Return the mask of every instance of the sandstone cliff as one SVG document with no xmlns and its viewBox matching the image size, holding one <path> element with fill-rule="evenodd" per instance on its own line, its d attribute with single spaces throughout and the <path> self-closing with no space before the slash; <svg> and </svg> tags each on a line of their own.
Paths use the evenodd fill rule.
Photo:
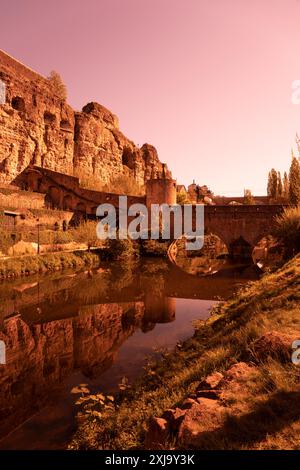
<svg viewBox="0 0 300 470">
<path fill-rule="evenodd" d="M 58 97 L 49 81 L 0 50 L 0 80 L 6 85 L 5 104 L 0 105 L 0 183 L 11 183 L 26 168 L 32 164 L 67 174 L 82 173 L 93 176 L 103 183 L 108 183 L 114 178 L 124 174 L 131 175 L 140 185 L 153 174 L 162 173 L 162 165 L 153 146 L 146 144 L 140 149 L 120 131 L 117 117 L 100 104 L 92 102 L 83 107 L 82 112 L 76 112 L 65 102 Z"/>
</svg>

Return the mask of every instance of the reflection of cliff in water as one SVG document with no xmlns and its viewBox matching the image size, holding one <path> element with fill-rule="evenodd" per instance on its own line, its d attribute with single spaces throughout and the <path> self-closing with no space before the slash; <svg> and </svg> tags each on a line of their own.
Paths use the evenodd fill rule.
<svg viewBox="0 0 300 470">
<path fill-rule="evenodd" d="M 174 318 L 174 310 L 171 298 L 170 307 L 168 300 L 164 301 L 161 308 L 157 302 L 155 311 L 145 309 L 144 302 L 119 303 L 103 304 L 80 307 L 76 316 L 69 318 L 28 324 L 18 315 L 5 320 L 0 336 L 6 345 L 7 364 L 0 367 L 0 436 L 5 435 L 10 429 L 14 428 L 37 411 L 47 402 L 53 390 L 70 374 L 75 370 L 80 370 L 86 377 L 91 378 L 101 374 L 111 366 L 121 345 L 138 328 L 147 331 L 154 327 L 156 323 L 169 321 Z"/>
<path fill-rule="evenodd" d="M 148 338 L 157 324 L 172 323 L 175 319 L 176 299 L 204 299 L 226 298 L 235 290 L 235 286 L 240 283 L 240 275 L 237 279 L 215 276 L 199 278 L 183 274 L 177 269 L 173 269 L 163 260 L 145 260 L 138 264 L 128 266 L 124 269 L 112 264 L 93 271 L 56 273 L 51 275 L 30 277 L 0 284 L 0 339 L 6 343 L 7 364 L 0 367 L 0 436 L 4 436 L 55 398 L 64 383 L 78 373 L 86 378 L 87 382 L 99 377 L 115 363 L 120 348 L 133 333 L 137 335 L 150 332 Z M 140 338 L 134 353 L 142 353 L 144 341 Z M 187 317 L 188 303 L 187 305 L 183 316 Z M 152 340 L 155 346 L 156 342 L 154 336 Z M 169 335 L 165 329 L 163 335 Z M 195 319 L 199 314 L 195 311 Z"/>
</svg>

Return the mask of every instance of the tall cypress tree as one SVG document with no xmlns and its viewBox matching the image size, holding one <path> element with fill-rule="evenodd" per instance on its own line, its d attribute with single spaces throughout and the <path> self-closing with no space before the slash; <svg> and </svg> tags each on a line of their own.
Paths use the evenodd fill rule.
<svg viewBox="0 0 300 470">
<path fill-rule="evenodd" d="M 283 197 L 288 200 L 289 196 L 289 181 L 288 176 L 286 171 L 284 172 L 283 183 Z"/>
<path fill-rule="evenodd" d="M 268 196 L 272 198 L 272 199 L 276 199 L 277 197 L 278 181 L 278 177 L 277 172 L 273 167 L 269 173 L 268 180 Z"/>
<path fill-rule="evenodd" d="M 293 157 L 289 172 L 289 202 L 294 205 L 299 205 L 300 203 L 300 165 L 299 160 L 295 157 L 293 155 Z"/>
<path fill-rule="evenodd" d="M 271 197 L 272 185 L 271 171 L 270 173 L 269 171 L 268 176 L 267 192 L 267 194 L 270 198 Z"/>
<path fill-rule="evenodd" d="M 282 197 L 283 193 L 283 185 L 282 181 L 281 174 L 282 173 L 278 172 L 277 177 L 277 193 L 278 197 Z"/>
</svg>

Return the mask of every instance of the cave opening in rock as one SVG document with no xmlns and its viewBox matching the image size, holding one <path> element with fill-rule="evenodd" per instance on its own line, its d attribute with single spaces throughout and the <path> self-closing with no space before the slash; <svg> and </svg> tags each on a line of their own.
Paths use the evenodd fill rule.
<svg viewBox="0 0 300 470">
<path fill-rule="evenodd" d="M 25 110 L 25 104 L 24 99 L 18 96 L 14 97 L 13 96 L 11 104 L 12 108 L 18 111 L 24 112 Z"/>
<path fill-rule="evenodd" d="M 53 114 L 47 111 L 45 111 L 44 116 L 44 120 L 46 124 L 50 124 L 55 123 L 56 119 L 56 116 Z"/>
<path fill-rule="evenodd" d="M 68 131 L 72 131 L 72 127 L 70 123 L 66 120 L 61 120 L 60 124 L 60 128 L 63 130 Z"/>
<path fill-rule="evenodd" d="M 135 166 L 134 155 L 131 149 L 127 147 L 125 147 L 122 154 L 122 164 L 126 166 L 131 169 L 134 169 Z"/>
</svg>

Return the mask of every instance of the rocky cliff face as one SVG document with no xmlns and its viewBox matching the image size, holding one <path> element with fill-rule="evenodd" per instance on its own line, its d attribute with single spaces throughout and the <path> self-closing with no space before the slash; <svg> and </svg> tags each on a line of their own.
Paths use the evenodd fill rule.
<svg viewBox="0 0 300 470">
<path fill-rule="evenodd" d="M 33 164 L 66 174 L 80 173 L 93 176 L 103 183 L 108 183 L 114 178 L 124 174 L 131 175 L 140 185 L 153 174 L 162 173 L 162 166 L 155 148 L 147 144 L 140 148 L 122 134 L 119 128 L 117 117 L 99 103 L 89 103 L 83 107 L 82 112 L 76 112 L 57 96 L 49 81 L 1 51 L 0 52 L 0 80 L 6 85 L 5 104 L 0 104 L 0 183 L 11 183 L 28 165 Z"/>
</svg>

